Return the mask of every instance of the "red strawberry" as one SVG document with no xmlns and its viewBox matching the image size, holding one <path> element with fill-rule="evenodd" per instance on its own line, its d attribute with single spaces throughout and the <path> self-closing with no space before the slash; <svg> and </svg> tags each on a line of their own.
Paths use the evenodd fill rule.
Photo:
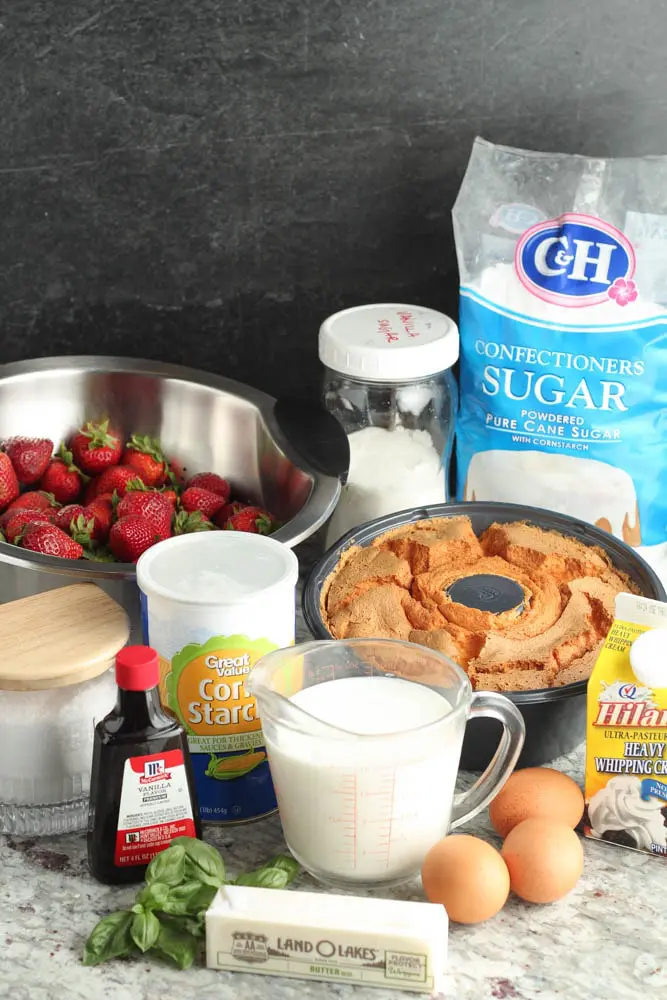
<svg viewBox="0 0 667 1000">
<path fill-rule="evenodd" d="M 230 503 L 225 504 L 215 515 L 213 519 L 215 523 L 219 528 L 224 529 L 231 518 L 249 505 L 238 501 Z"/>
<path fill-rule="evenodd" d="M 174 534 L 177 535 L 206 530 L 210 530 L 214 527 L 210 519 L 204 515 L 201 511 L 194 511 L 190 513 L 182 510 L 178 512 L 174 520 Z"/>
<path fill-rule="evenodd" d="M 53 518 L 53 523 L 59 528 L 67 533 L 71 532 L 72 522 L 77 520 L 83 513 L 84 507 L 80 504 L 70 504 L 60 508 Z"/>
<path fill-rule="evenodd" d="M 89 523 L 93 521 L 93 528 L 88 530 L 91 540 L 100 543 L 104 543 L 108 537 L 114 517 L 114 506 L 111 496 L 99 496 L 84 507 L 82 514 L 83 520 Z"/>
<path fill-rule="evenodd" d="M 55 525 L 40 523 L 27 526 L 20 542 L 21 547 L 42 554 L 70 559 L 80 559 L 83 555 L 83 547 Z"/>
<path fill-rule="evenodd" d="M 176 507 L 179 498 L 176 490 L 169 487 L 165 487 L 160 490 L 161 495 L 168 499 L 174 508 Z"/>
<path fill-rule="evenodd" d="M 231 492 L 230 484 L 216 473 L 204 472 L 195 475 L 188 480 L 185 488 L 196 487 L 207 490 L 222 497 L 224 502 L 227 502 Z"/>
<path fill-rule="evenodd" d="M 99 481 L 101 477 L 98 476 L 91 479 L 84 491 L 82 501 L 84 505 L 90 502 L 97 497 Z"/>
<path fill-rule="evenodd" d="M 111 529 L 109 537 L 109 548 L 119 562 L 129 563 L 136 562 L 142 553 L 165 537 L 151 525 L 140 515 L 129 515 L 115 522 Z"/>
<path fill-rule="evenodd" d="M 3 452 L 0 452 L 0 510 L 5 508 L 19 495 L 19 486 L 17 476 L 9 456 Z"/>
<path fill-rule="evenodd" d="M 261 508 L 253 506 L 244 507 L 244 508 L 229 519 L 225 526 L 226 530 L 234 530 L 269 535 L 277 525 L 276 525 L 271 514 Z"/>
<path fill-rule="evenodd" d="M 26 509 L 19 507 L 10 507 L 0 515 L 0 530 L 4 532 L 6 526 L 13 516 L 19 513 L 24 513 Z M 36 513 L 33 509 L 32 513 Z"/>
<path fill-rule="evenodd" d="M 148 487 L 158 487 L 164 484 L 167 474 L 167 463 L 158 441 L 152 438 L 134 434 L 127 444 L 122 456 L 121 464 L 133 467 L 140 473 L 142 479 Z"/>
<path fill-rule="evenodd" d="M 6 523 L 4 527 L 4 533 L 8 542 L 17 544 L 25 531 L 27 525 L 40 524 L 48 524 L 52 523 L 52 515 L 46 515 L 45 512 L 33 510 L 24 510 L 22 511 L 15 511 L 13 515 Z"/>
<path fill-rule="evenodd" d="M 29 512 L 35 515 L 39 514 L 44 515 L 45 519 L 52 521 L 51 515 L 57 513 L 57 508 L 36 508 L 28 506 L 11 504 L 0 516 L 0 529 L 4 530 L 5 527 L 16 514 L 21 513 Z M 29 494 L 23 494 L 26 498 Z"/>
<path fill-rule="evenodd" d="M 119 434 L 109 427 L 109 419 L 99 423 L 87 422 L 72 438 L 70 446 L 76 464 L 86 473 L 90 475 L 96 475 L 109 468 L 118 464 L 122 453 L 122 440 Z"/>
<path fill-rule="evenodd" d="M 30 438 L 18 436 L 9 439 L 4 444 L 4 450 L 10 457 L 20 483 L 24 485 L 32 485 L 38 481 L 49 463 L 54 449 L 53 443 L 50 439 Z"/>
<path fill-rule="evenodd" d="M 169 501 L 174 509 L 177 505 L 179 496 L 177 491 L 174 487 L 167 486 L 159 488 L 149 487 L 139 479 L 131 481 L 128 485 L 127 493 L 134 492 L 156 492 Z"/>
<path fill-rule="evenodd" d="M 57 502 L 64 505 L 71 503 L 77 499 L 81 490 L 84 479 L 80 471 L 74 463 L 71 453 L 62 444 L 55 457 L 51 459 L 39 482 L 40 491 L 51 493 Z"/>
<path fill-rule="evenodd" d="M 115 466 L 105 470 L 95 481 L 95 489 L 91 496 L 86 490 L 85 500 L 86 504 L 101 494 L 117 492 L 119 497 L 125 496 L 131 482 L 144 485 L 136 469 L 129 466 Z"/>
<path fill-rule="evenodd" d="M 119 519 L 133 515 L 143 517 L 149 525 L 157 531 L 166 535 L 171 534 L 171 523 L 174 509 L 170 500 L 157 491 L 128 491 L 117 505 L 116 512 Z"/>
<path fill-rule="evenodd" d="M 194 486 L 186 488 L 182 495 L 180 502 L 184 510 L 188 512 L 199 511 L 210 518 L 224 505 L 225 501 L 221 496 L 210 491 Z"/>
<path fill-rule="evenodd" d="M 60 506 L 51 493 L 46 493 L 39 491 L 30 491 L 22 494 L 8 506 L 7 511 L 14 509 L 19 509 L 23 510 L 32 509 L 56 510 Z"/>
</svg>

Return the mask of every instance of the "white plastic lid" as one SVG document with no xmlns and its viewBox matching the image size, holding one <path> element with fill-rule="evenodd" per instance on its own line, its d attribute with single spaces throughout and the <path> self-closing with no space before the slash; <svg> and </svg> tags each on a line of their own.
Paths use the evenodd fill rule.
<svg viewBox="0 0 667 1000">
<path fill-rule="evenodd" d="M 667 688 L 667 628 L 655 628 L 642 633 L 632 644 L 630 650 L 630 664 L 637 680 L 649 687 L 656 689 Z"/>
<path fill-rule="evenodd" d="M 149 597 L 156 596 L 179 603 L 193 605 L 226 605 L 242 603 L 279 586 L 295 587 L 298 577 L 298 560 L 290 548 L 269 537 L 245 532 L 225 531 L 191 533 L 168 539 L 148 549 L 137 562 L 137 583 L 142 592 Z"/>
<path fill-rule="evenodd" d="M 408 381 L 436 374 L 452 367 L 459 358 L 459 336 L 457 326 L 449 317 L 432 309 L 404 304 L 384 303 L 359 306 L 336 313 L 323 322 L 319 332 L 319 356 L 324 365 L 335 371 L 356 378 L 373 381 Z"/>
</svg>

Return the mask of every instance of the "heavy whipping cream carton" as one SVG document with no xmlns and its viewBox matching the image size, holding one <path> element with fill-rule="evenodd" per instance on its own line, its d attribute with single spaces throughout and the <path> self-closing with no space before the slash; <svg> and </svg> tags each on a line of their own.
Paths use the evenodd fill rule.
<svg viewBox="0 0 667 1000">
<path fill-rule="evenodd" d="M 586 836 L 656 855 L 667 856 L 667 604 L 623 593 L 617 596 L 615 618 L 588 683 L 584 832 Z"/>
<path fill-rule="evenodd" d="M 547 508 L 594 523 L 637 549 L 667 581 L 667 283 L 667 157 L 603 159 L 511 149 L 476 140 L 453 214 L 460 278 L 460 412 L 457 427 L 457 498 L 513 502 Z"/>
</svg>

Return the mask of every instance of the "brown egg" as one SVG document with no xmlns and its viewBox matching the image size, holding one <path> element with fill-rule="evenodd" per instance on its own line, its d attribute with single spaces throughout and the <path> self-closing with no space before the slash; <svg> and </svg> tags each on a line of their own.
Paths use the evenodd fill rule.
<svg viewBox="0 0 667 1000">
<path fill-rule="evenodd" d="M 577 784 L 567 775 L 549 768 L 526 768 L 513 773 L 491 804 L 489 812 L 491 823 L 499 835 L 504 838 L 518 824 L 529 818 L 545 818 L 566 824 L 573 829 L 580 821 L 584 808 L 584 798 Z"/>
<path fill-rule="evenodd" d="M 542 819 L 528 819 L 513 828 L 504 842 L 501 853 L 509 871 L 511 889 L 519 897 L 532 903 L 551 903 L 565 896 L 576 884 L 583 870 L 583 850 L 579 838 L 569 825 Z"/>
<path fill-rule="evenodd" d="M 425 893 L 430 902 L 443 904 L 451 920 L 463 924 L 475 924 L 493 917 L 503 906 L 509 894 L 509 875 L 505 863 L 497 850 L 485 841 L 469 835 L 452 835 L 434 845 L 425 858 L 422 869 L 422 880 Z"/>
</svg>

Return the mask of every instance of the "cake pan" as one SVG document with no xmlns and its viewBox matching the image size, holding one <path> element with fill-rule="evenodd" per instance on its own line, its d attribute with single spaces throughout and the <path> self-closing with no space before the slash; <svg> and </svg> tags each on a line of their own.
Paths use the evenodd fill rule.
<svg viewBox="0 0 667 1000">
<path fill-rule="evenodd" d="M 344 551 L 353 545 L 368 546 L 377 536 L 400 526 L 431 518 L 444 518 L 464 515 L 470 518 L 475 533 L 479 535 L 494 522 L 503 523 L 524 521 L 543 529 L 557 531 L 586 545 L 597 546 L 607 554 L 615 568 L 626 574 L 637 586 L 643 596 L 662 601 L 667 600 L 667 594 L 657 575 L 633 549 L 617 538 L 594 526 L 562 514 L 542 509 L 514 504 L 475 501 L 439 504 L 406 510 L 373 520 L 347 533 L 314 565 L 305 583 L 302 602 L 305 621 L 312 634 L 319 639 L 331 638 L 320 611 L 320 594 L 325 581 L 333 571 Z M 586 680 L 561 687 L 517 692 L 504 692 L 522 712 L 526 727 L 526 739 L 517 767 L 539 766 L 573 750 L 584 741 L 586 728 Z M 471 771 L 482 771 L 496 752 L 501 733 L 500 724 L 490 720 L 476 720 L 468 724 L 461 757 L 461 768 Z"/>
</svg>

